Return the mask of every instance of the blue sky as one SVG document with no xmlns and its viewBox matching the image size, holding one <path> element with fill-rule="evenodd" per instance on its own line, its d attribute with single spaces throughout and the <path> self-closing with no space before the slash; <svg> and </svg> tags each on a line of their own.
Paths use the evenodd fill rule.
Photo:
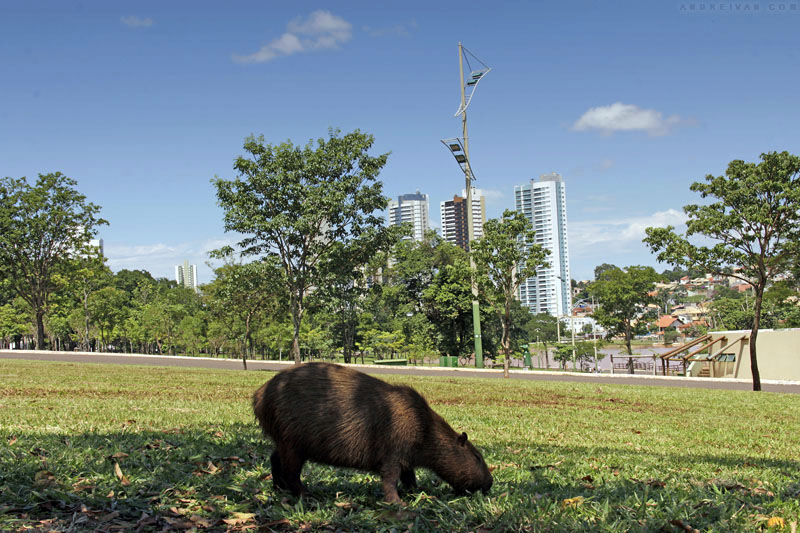
<svg viewBox="0 0 800 533">
<path fill-rule="evenodd" d="M 216 176 L 233 178 L 232 164 L 251 132 L 276 143 L 289 139 L 298 144 L 326 135 L 331 126 L 347 131 L 357 128 L 375 135 L 375 153 L 392 152 L 381 175 L 388 197 L 420 190 L 431 197 L 431 221 L 438 227 L 440 203 L 464 187 L 460 169 L 438 140 L 459 135 L 458 41 L 494 69 L 480 84 L 468 113 L 471 155 L 478 186 L 487 191 L 490 218 L 513 206 L 513 186 L 548 172 L 560 172 L 567 184 L 570 249 L 573 278 L 588 279 L 596 265 L 606 261 L 621 266 L 656 263 L 641 241 L 644 226 L 681 222 L 681 206 L 699 200 L 688 186 L 709 173 L 722 174 L 731 159 L 755 160 L 766 150 L 800 151 L 798 91 L 800 79 L 800 0 L 781 2 L 402 2 L 131 2 L 6 0 L 0 8 L 0 175 L 18 177 L 60 170 L 71 177 L 111 223 L 101 229 L 111 269 L 145 268 L 157 276 L 173 276 L 173 266 L 187 259 L 199 265 L 200 282 L 210 281 L 205 252 L 236 238 L 225 232 L 210 180 Z"/>
</svg>

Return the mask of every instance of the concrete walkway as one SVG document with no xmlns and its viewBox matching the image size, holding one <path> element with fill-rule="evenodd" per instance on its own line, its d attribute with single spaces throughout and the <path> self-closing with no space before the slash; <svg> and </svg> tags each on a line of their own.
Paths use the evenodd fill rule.
<svg viewBox="0 0 800 533">
<path fill-rule="evenodd" d="M 244 369 L 241 360 L 199 357 L 128 354 L 114 354 L 87 352 L 59 352 L 24 350 L 0 350 L 0 359 L 12 359 L 82 363 L 116 364 L 240 370 Z M 746 380 L 719 378 L 699 378 L 687 377 L 616 374 L 599 374 L 571 372 L 511 370 L 511 379 L 596 383 L 734 390 L 752 390 L 752 381 Z M 385 366 L 353 364 L 349 365 L 371 374 L 402 374 L 420 376 L 502 378 L 502 370 L 488 369 L 424 367 L 420 366 Z M 800 382 L 762 380 L 762 390 L 772 392 L 800 394 Z M 278 371 L 293 366 L 292 362 L 248 360 L 247 364 L 248 370 L 263 370 Z"/>
</svg>

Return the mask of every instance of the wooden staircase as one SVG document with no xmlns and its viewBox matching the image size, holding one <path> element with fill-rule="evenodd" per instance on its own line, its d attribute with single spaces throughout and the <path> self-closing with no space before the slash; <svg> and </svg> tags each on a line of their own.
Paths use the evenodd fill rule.
<svg viewBox="0 0 800 533">
<path fill-rule="evenodd" d="M 699 372 L 698 377 L 711 377 L 709 365 L 707 363 L 703 363 L 703 367 L 701 368 Z"/>
</svg>

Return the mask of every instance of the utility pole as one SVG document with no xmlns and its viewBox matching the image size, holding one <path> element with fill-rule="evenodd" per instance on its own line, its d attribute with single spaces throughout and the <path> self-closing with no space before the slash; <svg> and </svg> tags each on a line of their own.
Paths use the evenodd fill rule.
<svg viewBox="0 0 800 533">
<path fill-rule="evenodd" d="M 469 143 L 466 110 L 470 103 L 475 90 L 479 82 L 491 69 L 483 63 L 468 51 L 466 52 L 485 67 L 476 71 L 471 69 L 469 79 L 464 79 L 464 47 L 459 41 L 459 74 L 460 106 L 455 116 L 462 115 L 462 137 L 442 140 L 443 144 L 449 148 L 465 175 L 467 230 L 468 243 L 472 243 L 475 239 L 473 222 L 474 218 L 472 199 L 473 183 L 475 179 L 469 159 Z M 475 275 L 476 266 L 470 250 L 471 283 L 474 336 L 475 363 L 477 368 L 484 368 L 480 315 L 478 297 L 478 290 Z"/>
</svg>

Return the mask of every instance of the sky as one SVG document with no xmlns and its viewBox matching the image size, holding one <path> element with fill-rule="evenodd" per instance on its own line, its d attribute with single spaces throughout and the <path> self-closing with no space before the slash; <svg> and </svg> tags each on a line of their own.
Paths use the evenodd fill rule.
<svg viewBox="0 0 800 533">
<path fill-rule="evenodd" d="M 292 142 L 300 145 L 327 135 L 329 127 L 374 134 L 373 154 L 391 153 L 380 176 L 387 197 L 420 191 L 429 195 L 432 226 L 439 227 L 439 203 L 461 192 L 464 176 L 440 139 L 460 136 L 458 42 L 492 69 L 478 86 L 468 112 L 470 156 L 478 187 L 485 191 L 490 219 L 514 206 L 513 187 L 546 173 L 559 172 L 566 183 L 570 257 L 573 279 L 591 279 L 597 264 L 650 265 L 663 269 L 641 241 L 645 227 L 683 223 L 682 206 L 702 201 L 689 187 L 709 174 L 722 175 L 731 159 L 756 161 L 761 153 L 776 150 L 800 154 L 800 31 L 800 0 L 723 2 L 682 1 L 634 2 L 567 1 L 421 2 L 203 1 L 138 2 L 4 0 L 0 12 L 0 175 L 35 180 L 37 174 L 60 171 L 78 181 L 78 190 L 101 208 L 110 225 L 99 228 L 111 270 L 144 269 L 159 277 L 174 277 L 174 264 L 197 263 L 200 284 L 211 280 L 207 251 L 238 240 L 225 230 L 211 179 L 236 177 L 232 165 L 248 135 L 263 135 L 268 143 Z"/>
</svg>

